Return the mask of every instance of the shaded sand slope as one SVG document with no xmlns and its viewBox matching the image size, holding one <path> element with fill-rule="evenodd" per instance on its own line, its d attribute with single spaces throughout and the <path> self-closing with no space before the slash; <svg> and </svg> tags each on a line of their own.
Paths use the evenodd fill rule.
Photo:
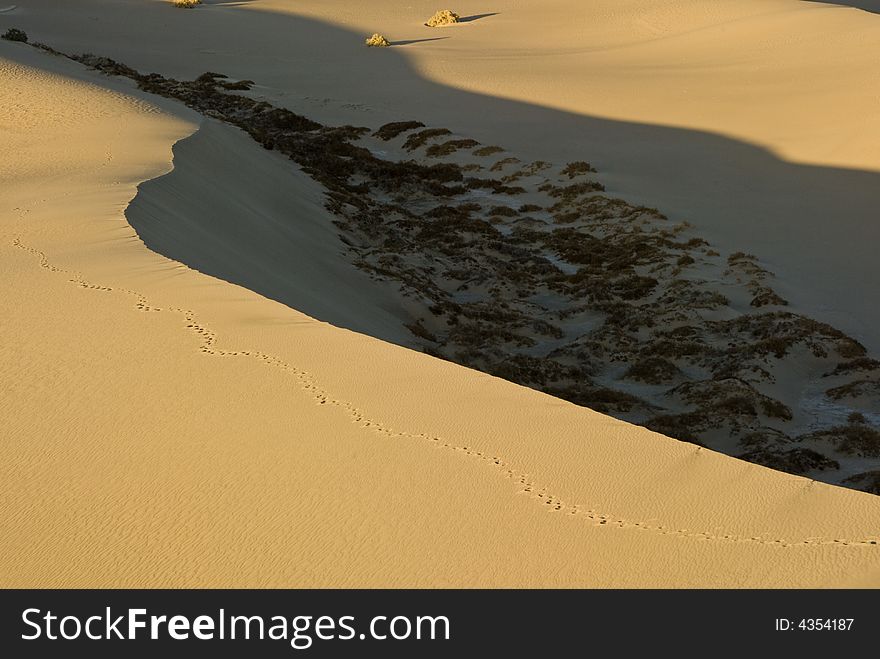
<svg viewBox="0 0 880 659">
<path fill-rule="evenodd" d="M 400 295 L 388 284 L 375 283 L 340 256 L 345 247 L 339 239 L 320 186 L 295 170 L 289 159 L 255 147 L 252 139 L 241 131 L 209 119 L 196 134 L 176 144 L 174 174 L 143 183 L 126 216 L 148 248 L 205 273 L 231 281 L 327 322 L 400 344 L 413 341 L 410 333 L 403 326 L 410 317 L 400 309 Z"/>
<path fill-rule="evenodd" d="M 0 103 L 7 109 L 0 134 L 3 153 L 0 205 L 0 357 L 4 418 L 0 477 L 0 586 L 793 586 L 878 585 L 880 507 L 877 498 L 784 475 L 685 445 L 514 385 L 312 320 L 297 311 L 178 265 L 145 249 L 122 215 L 139 182 L 169 170 L 172 143 L 196 130 L 195 118 L 179 108 L 135 100 L 121 83 L 85 73 L 72 64 L 12 44 L 0 43 Z"/>
<path fill-rule="evenodd" d="M 823 2 L 822 4 L 835 5 L 840 5 L 848 7 L 851 7 L 874 13 L 880 13 L 880 0 L 828 0 L 827 2 Z M 805 0 L 809 2 L 818 2 L 818 0 Z"/>
</svg>

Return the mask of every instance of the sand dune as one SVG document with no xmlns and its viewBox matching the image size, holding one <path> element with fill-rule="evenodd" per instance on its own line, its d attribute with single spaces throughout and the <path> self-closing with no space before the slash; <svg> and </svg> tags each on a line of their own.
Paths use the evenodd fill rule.
<svg viewBox="0 0 880 659">
<path fill-rule="evenodd" d="M 177 150 L 177 169 L 160 180 L 141 187 L 126 216 L 150 247 L 168 257 L 337 323 L 361 314 L 358 325 L 374 336 L 388 337 L 371 329 L 397 323 L 410 333 L 400 343 L 662 432 L 792 473 L 876 491 L 878 409 L 871 399 L 873 363 L 861 345 L 834 329 L 792 312 L 773 289 L 773 278 L 756 259 L 742 253 L 721 255 L 685 225 L 674 224 L 657 212 L 603 196 L 588 164 L 529 163 L 443 129 L 422 129 L 418 123 L 389 124 L 377 130 L 326 127 L 221 87 L 242 84 L 216 79 L 185 82 L 142 76 L 118 64 L 89 56 L 80 59 L 105 72 L 129 77 L 154 94 L 183 101 L 208 116 L 241 129 L 241 134 L 216 122 Z M 284 155 L 325 188 L 329 216 L 297 198 L 307 189 L 287 175 Z M 399 311 L 394 318 L 373 317 L 369 304 L 346 310 L 350 294 L 388 301 Z M 304 234 L 318 226 L 326 237 L 331 224 L 340 237 L 322 251 Z M 227 173 L 243 191 L 204 176 L 207 161 L 213 173 Z M 277 156 L 256 151 L 243 133 Z M 433 176 L 464 183 L 444 187 Z M 214 137 L 226 134 L 230 146 Z"/>
<path fill-rule="evenodd" d="M 879 499 L 781 474 L 669 439 L 518 386 L 330 325 L 239 287 L 209 277 L 147 250 L 123 216 L 138 184 L 170 171 L 173 144 L 198 130 L 200 119 L 177 104 L 142 95 L 129 86 L 19 44 L 0 43 L 0 106 L 5 108 L 0 135 L 5 156 L 0 162 L 0 282 L 0 371 L 4 393 L 3 465 L 0 469 L 0 586 L 877 586 Z M 216 149 L 236 149 L 251 165 L 262 159 L 229 132 L 203 127 L 192 140 L 208 140 Z M 334 237 L 316 222 L 299 227 L 312 249 L 331 255 Z M 237 173 L 213 169 L 210 156 L 185 165 L 214 176 L 213 185 L 238 186 Z M 314 203 L 309 183 L 293 169 L 284 175 L 303 204 Z M 181 196 L 184 191 L 167 185 L 152 196 Z M 168 199 L 163 208 L 178 208 L 181 200 Z"/>
<path fill-rule="evenodd" d="M 365 12 L 362 3 L 274 0 L 239 3 L 208 3 L 200 9 L 180 13 L 163 2 L 83 0 L 62 5 L 48 0 L 30 0 L 15 11 L 15 24 L 66 52 L 98 52 L 140 69 L 188 79 L 212 68 L 242 79 L 258 75 L 258 93 L 327 123 L 379 124 L 410 115 L 537 158 L 561 161 L 584 159 L 597 165 L 609 190 L 692 223 L 721 248 L 740 249 L 744 242 L 779 275 L 781 293 L 812 316 L 839 327 L 876 351 L 880 348 L 880 312 L 860 291 L 879 280 L 872 249 L 880 237 L 876 209 L 880 203 L 880 133 L 875 98 L 880 18 L 845 5 L 796 0 L 664 0 L 647 3 L 636 0 L 518 2 L 503 0 L 489 4 L 468 0 L 453 8 L 462 15 L 483 18 L 440 30 L 421 25 L 438 8 L 429 1 L 377 0 Z M 362 38 L 379 29 L 399 46 L 377 52 L 364 52 Z M 258 42 L 242 37 L 260 33 Z"/>
</svg>

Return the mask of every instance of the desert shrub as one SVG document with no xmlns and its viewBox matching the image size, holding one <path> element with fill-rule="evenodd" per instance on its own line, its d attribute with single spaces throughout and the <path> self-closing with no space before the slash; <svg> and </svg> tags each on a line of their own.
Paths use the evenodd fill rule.
<svg viewBox="0 0 880 659">
<path fill-rule="evenodd" d="M 733 416 L 740 416 L 738 415 L 753 417 L 757 416 L 757 411 L 753 400 L 748 395 L 734 395 L 721 399 L 713 406 L 726 415 Z"/>
<path fill-rule="evenodd" d="M 387 38 L 377 32 L 372 35 L 365 40 L 365 44 L 369 47 L 388 47 L 392 44 Z"/>
<path fill-rule="evenodd" d="M 451 134 L 450 130 L 443 128 L 436 128 L 434 129 L 427 129 L 409 135 L 403 145 L 404 149 L 411 151 L 416 149 L 426 144 L 428 140 L 433 138 Z"/>
<path fill-rule="evenodd" d="M 650 295 L 659 283 L 655 278 L 638 275 L 630 275 L 614 281 L 610 282 L 610 289 L 613 294 L 625 300 L 636 300 Z"/>
<path fill-rule="evenodd" d="M 543 387 L 549 382 L 584 377 L 576 368 L 565 366 L 554 360 L 534 357 L 522 354 L 514 354 L 497 363 L 492 364 L 488 369 L 491 374 L 516 383 Z"/>
<path fill-rule="evenodd" d="M 771 289 L 766 287 L 757 287 L 755 297 L 750 301 L 750 306 L 757 307 L 761 307 L 769 305 L 782 306 L 787 306 L 788 302 Z"/>
<path fill-rule="evenodd" d="M 193 81 L 195 82 L 212 88 L 221 87 L 228 90 L 250 90 L 255 83 L 251 80 L 227 81 L 228 77 L 226 75 L 209 71 L 202 74 Z"/>
<path fill-rule="evenodd" d="M 217 85 L 220 79 L 225 79 L 229 77 L 224 74 L 210 71 L 208 71 L 195 78 L 194 82 L 207 85 Z"/>
<path fill-rule="evenodd" d="M 854 371 L 871 371 L 880 370 L 880 361 L 870 358 L 862 357 L 854 360 L 838 364 L 832 372 L 825 375 L 837 375 Z"/>
<path fill-rule="evenodd" d="M 477 323 L 471 322 L 460 322 L 449 332 L 448 339 L 449 343 L 454 343 L 464 346 L 472 347 L 495 346 L 505 343 L 509 343 L 521 347 L 530 347 L 536 344 L 534 340 L 511 331 L 500 324 L 494 327 L 489 323 L 482 321 Z"/>
<path fill-rule="evenodd" d="M 790 408 L 778 400 L 767 397 L 761 399 L 760 404 L 765 415 L 772 418 L 776 418 L 788 421 L 793 418 Z"/>
<path fill-rule="evenodd" d="M 605 414 L 630 412 L 634 409 L 650 409 L 650 405 L 636 396 L 623 391 L 600 387 L 595 387 L 580 383 L 572 385 L 548 387 L 543 389 L 544 392 L 554 396 Z"/>
<path fill-rule="evenodd" d="M 553 215 L 553 219 L 555 223 L 560 224 L 570 224 L 579 220 L 582 216 L 581 212 L 575 211 L 571 211 L 564 213 L 557 213 Z"/>
<path fill-rule="evenodd" d="M 438 11 L 425 23 L 426 26 L 433 27 L 440 27 L 454 24 L 459 22 L 460 16 L 456 13 L 447 9 Z"/>
<path fill-rule="evenodd" d="M 866 350 L 864 346 L 854 339 L 845 336 L 840 339 L 837 345 L 837 351 L 840 356 L 847 359 L 862 358 L 866 356 Z"/>
<path fill-rule="evenodd" d="M 594 168 L 588 163 L 584 161 L 570 162 L 566 167 L 561 170 L 562 174 L 567 176 L 571 179 L 579 175 L 596 172 L 596 169 Z"/>
<path fill-rule="evenodd" d="M 541 334 L 556 339 L 562 339 L 565 335 L 564 331 L 559 327 L 541 319 L 536 319 L 531 324 L 532 329 Z"/>
<path fill-rule="evenodd" d="M 201 4 L 201 0 L 171 0 L 174 7 L 181 8 L 192 8 L 200 4 Z"/>
<path fill-rule="evenodd" d="M 756 256 L 739 251 L 729 255 L 727 261 L 729 265 L 732 265 L 748 261 L 758 261 Z"/>
<path fill-rule="evenodd" d="M 14 28 L 10 28 L 7 32 L 2 35 L 2 38 L 6 40 L 27 43 L 28 39 L 27 35 L 24 31 Z"/>
<path fill-rule="evenodd" d="M 221 82 L 219 85 L 225 89 L 234 91 L 237 90 L 243 91 L 251 89 L 255 83 L 251 80 L 239 80 L 241 81 L 225 82 Z"/>
<path fill-rule="evenodd" d="M 566 186 L 560 187 L 550 185 L 550 187 L 546 190 L 551 197 L 560 198 L 566 201 L 573 201 L 576 197 L 596 191 L 605 191 L 603 184 L 593 181 L 584 181 L 586 182 L 577 183 Z"/>
<path fill-rule="evenodd" d="M 500 147 L 496 146 L 487 146 L 477 149 L 473 153 L 474 155 L 482 157 L 491 155 L 505 151 Z"/>
<path fill-rule="evenodd" d="M 641 381 L 650 384 L 660 384 L 674 378 L 680 374 L 679 369 L 671 362 L 660 357 L 647 357 L 631 365 L 624 375 L 625 378 Z"/>
<path fill-rule="evenodd" d="M 460 139 L 456 140 L 450 140 L 444 143 L 429 146 L 425 154 L 430 157 L 439 157 L 449 155 L 460 149 L 471 148 L 480 144 L 474 139 Z"/>
<path fill-rule="evenodd" d="M 767 427 L 763 427 L 758 430 L 748 433 L 740 439 L 740 445 L 752 451 L 767 449 L 771 445 L 789 444 L 792 440 L 790 437 L 781 431 Z"/>
<path fill-rule="evenodd" d="M 404 132 L 424 127 L 424 123 L 417 121 L 403 121 L 399 122 L 393 122 L 383 125 L 373 135 L 385 141 L 388 141 L 395 138 Z"/>
<path fill-rule="evenodd" d="M 828 397 L 834 400 L 840 400 L 846 398 L 857 398 L 862 396 L 880 393 L 880 383 L 870 380 L 857 380 L 844 385 L 830 389 L 825 392 Z"/>
<path fill-rule="evenodd" d="M 497 216 L 512 217 L 517 215 L 517 211 L 507 206 L 499 206 L 501 205 L 492 207 L 489 211 L 489 214 Z"/>
<path fill-rule="evenodd" d="M 859 412 L 852 412 L 847 419 L 848 424 L 867 424 L 867 419 L 863 414 Z"/>
<path fill-rule="evenodd" d="M 863 457 L 880 457 L 880 432 L 867 426 L 859 424 L 853 424 L 831 430 L 834 435 L 833 440 L 842 452 Z"/>
<path fill-rule="evenodd" d="M 783 450 L 761 449 L 744 453 L 736 457 L 774 469 L 798 475 L 806 473 L 812 470 L 833 470 L 841 468 L 838 462 L 812 449 L 798 447 L 787 451 Z"/>
<path fill-rule="evenodd" d="M 433 342 L 437 341 L 437 337 L 424 327 L 420 319 L 416 322 L 404 325 L 411 333 L 418 337 Z"/>
<path fill-rule="evenodd" d="M 843 480 L 843 483 L 849 484 L 854 486 L 861 490 L 874 494 L 880 495 L 880 469 L 873 471 L 869 471 L 854 475 Z"/>
<path fill-rule="evenodd" d="M 490 168 L 490 171 L 495 172 L 501 171 L 506 165 L 513 164 L 517 164 L 521 161 L 517 158 L 513 157 L 508 157 L 494 163 Z"/>
<path fill-rule="evenodd" d="M 706 419 L 700 414 L 696 412 L 687 412 L 689 413 L 656 416 L 645 422 L 644 426 L 653 431 L 678 440 L 702 446 L 706 446 L 698 438 L 696 434 L 706 426 Z"/>
<path fill-rule="evenodd" d="M 473 177 L 466 179 L 466 187 L 469 189 L 490 189 L 499 194 L 504 194 L 513 195 L 525 193 L 527 191 L 520 186 L 509 186 L 505 185 L 500 181 L 493 179 L 486 179 Z"/>
<path fill-rule="evenodd" d="M 880 432 L 866 425 L 853 423 L 849 425 L 836 427 L 799 436 L 799 440 L 808 439 L 826 441 L 832 444 L 842 453 L 859 457 L 866 457 L 875 458 L 880 457 Z"/>
</svg>

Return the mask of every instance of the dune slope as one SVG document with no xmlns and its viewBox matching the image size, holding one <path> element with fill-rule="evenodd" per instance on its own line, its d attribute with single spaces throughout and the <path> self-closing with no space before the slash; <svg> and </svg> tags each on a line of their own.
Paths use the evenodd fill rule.
<svg viewBox="0 0 880 659">
<path fill-rule="evenodd" d="M 494 1 L 464 0 L 452 8 L 472 21 L 446 28 L 426 28 L 423 23 L 438 7 L 428 0 L 376 0 L 366 12 L 361 2 L 262 0 L 244 3 L 206 3 L 196 11 L 180 12 L 163 2 L 79 0 L 61 5 L 53 0 L 27 0 L 0 18 L 0 26 L 14 25 L 66 52 L 99 52 L 142 70 L 189 79 L 211 68 L 239 78 L 258 78 L 258 93 L 326 123 L 380 124 L 409 115 L 527 155 L 559 162 L 584 159 L 597 165 L 608 188 L 633 202 L 656 206 L 676 220 L 690 220 L 713 244 L 756 252 L 780 278 L 781 293 L 812 316 L 841 328 L 876 352 L 880 347 L 880 312 L 860 291 L 879 280 L 873 248 L 880 238 L 876 209 L 880 203 L 880 146 L 875 97 L 880 21 L 868 2 L 817 3 L 798 0 L 694 0 Z M 363 37 L 379 30 L 396 44 L 390 49 L 364 49 Z"/>
<path fill-rule="evenodd" d="M 0 42 L 0 105 L 8 109 L 0 134 L 5 158 L 1 161 L 0 248 L 0 375 L 5 396 L 0 475 L 0 586 L 799 586 L 878 585 L 878 498 L 780 474 L 687 445 L 508 383 L 329 325 L 248 291 L 181 266 L 146 249 L 122 215 L 138 184 L 169 170 L 172 144 L 197 130 L 197 118 L 179 106 L 142 97 L 129 87 L 19 45 Z"/>
<path fill-rule="evenodd" d="M 399 297 L 389 284 L 375 283 L 340 256 L 346 246 L 339 240 L 330 213 L 325 210 L 323 190 L 306 176 L 294 171 L 289 160 L 256 147 L 245 133 L 216 121 L 207 120 L 197 133 L 175 145 L 175 169 L 172 175 L 145 182 L 127 210 L 127 218 L 148 248 L 205 273 L 229 280 L 332 324 L 400 344 L 411 342 L 411 336 L 403 326 L 409 317 L 401 307 Z"/>
</svg>

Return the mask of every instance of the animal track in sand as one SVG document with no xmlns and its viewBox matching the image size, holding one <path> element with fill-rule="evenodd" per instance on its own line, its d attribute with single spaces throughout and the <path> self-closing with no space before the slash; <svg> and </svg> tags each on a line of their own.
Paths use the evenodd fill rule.
<svg viewBox="0 0 880 659">
<path fill-rule="evenodd" d="M 80 274 L 71 272 L 52 265 L 48 260 L 44 252 L 23 244 L 20 239 L 16 237 L 12 242 L 13 246 L 17 247 L 31 253 L 38 258 L 40 267 L 55 273 L 65 274 L 69 277 L 68 281 L 82 288 L 104 292 L 119 292 L 133 296 L 138 300 L 135 306 L 139 311 L 148 312 L 160 312 L 162 309 L 150 306 L 144 296 L 134 291 L 124 288 L 114 288 L 93 284 L 82 278 Z"/>
<path fill-rule="evenodd" d="M 529 474 L 518 470 L 498 456 L 467 446 L 457 446 L 438 436 L 396 430 L 369 415 L 352 403 L 334 397 L 320 385 L 312 374 L 277 357 L 257 350 L 228 350 L 217 348 L 217 333 L 197 321 L 195 311 L 172 307 L 152 307 L 144 295 L 126 288 L 117 288 L 92 284 L 78 274 L 53 265 L 44 252 L 23 243 L 17 236 L 12 242 L 13 246 L 28 252 L 37 258 L 41 267 L 51 272 L 66 275 L 71 283 L 90 290 L 113 293 L 117 292 L 135 297 L 137 310 L 144 312 L 159 312 L 166 311 L 182 315 L 187 329 L 200 338 L 199 350 L 205 354 L 221 357 L 245 357 L 257 359 L 269 366 L 281 369 L 295 378 L 303 392 L 312 398 L 316 405 L 330 405 L 346 413 L 353 423 L 385 437 L 426 441 L 441 449 L 452 451 L 484 463 L 517 485 L 519 494 L 527 496 L 549 512 L 562 514 L 581 519 L 598 528 L 605 527 L 646 531 L 664 535 L 699 540 L 768 545 L 780 547 L 807 547 L 820 546 L 877 548 L 879 539 L 834 539 L 819 537 L 809 537 L 797 540 L 773 539 L 761 535 L 753 536 L 714 533 L 667 526 L 617 517 L 565 501 L 537 483 Z M 702 449 L 695 447 L 695 454 Z"/>
</svg>

